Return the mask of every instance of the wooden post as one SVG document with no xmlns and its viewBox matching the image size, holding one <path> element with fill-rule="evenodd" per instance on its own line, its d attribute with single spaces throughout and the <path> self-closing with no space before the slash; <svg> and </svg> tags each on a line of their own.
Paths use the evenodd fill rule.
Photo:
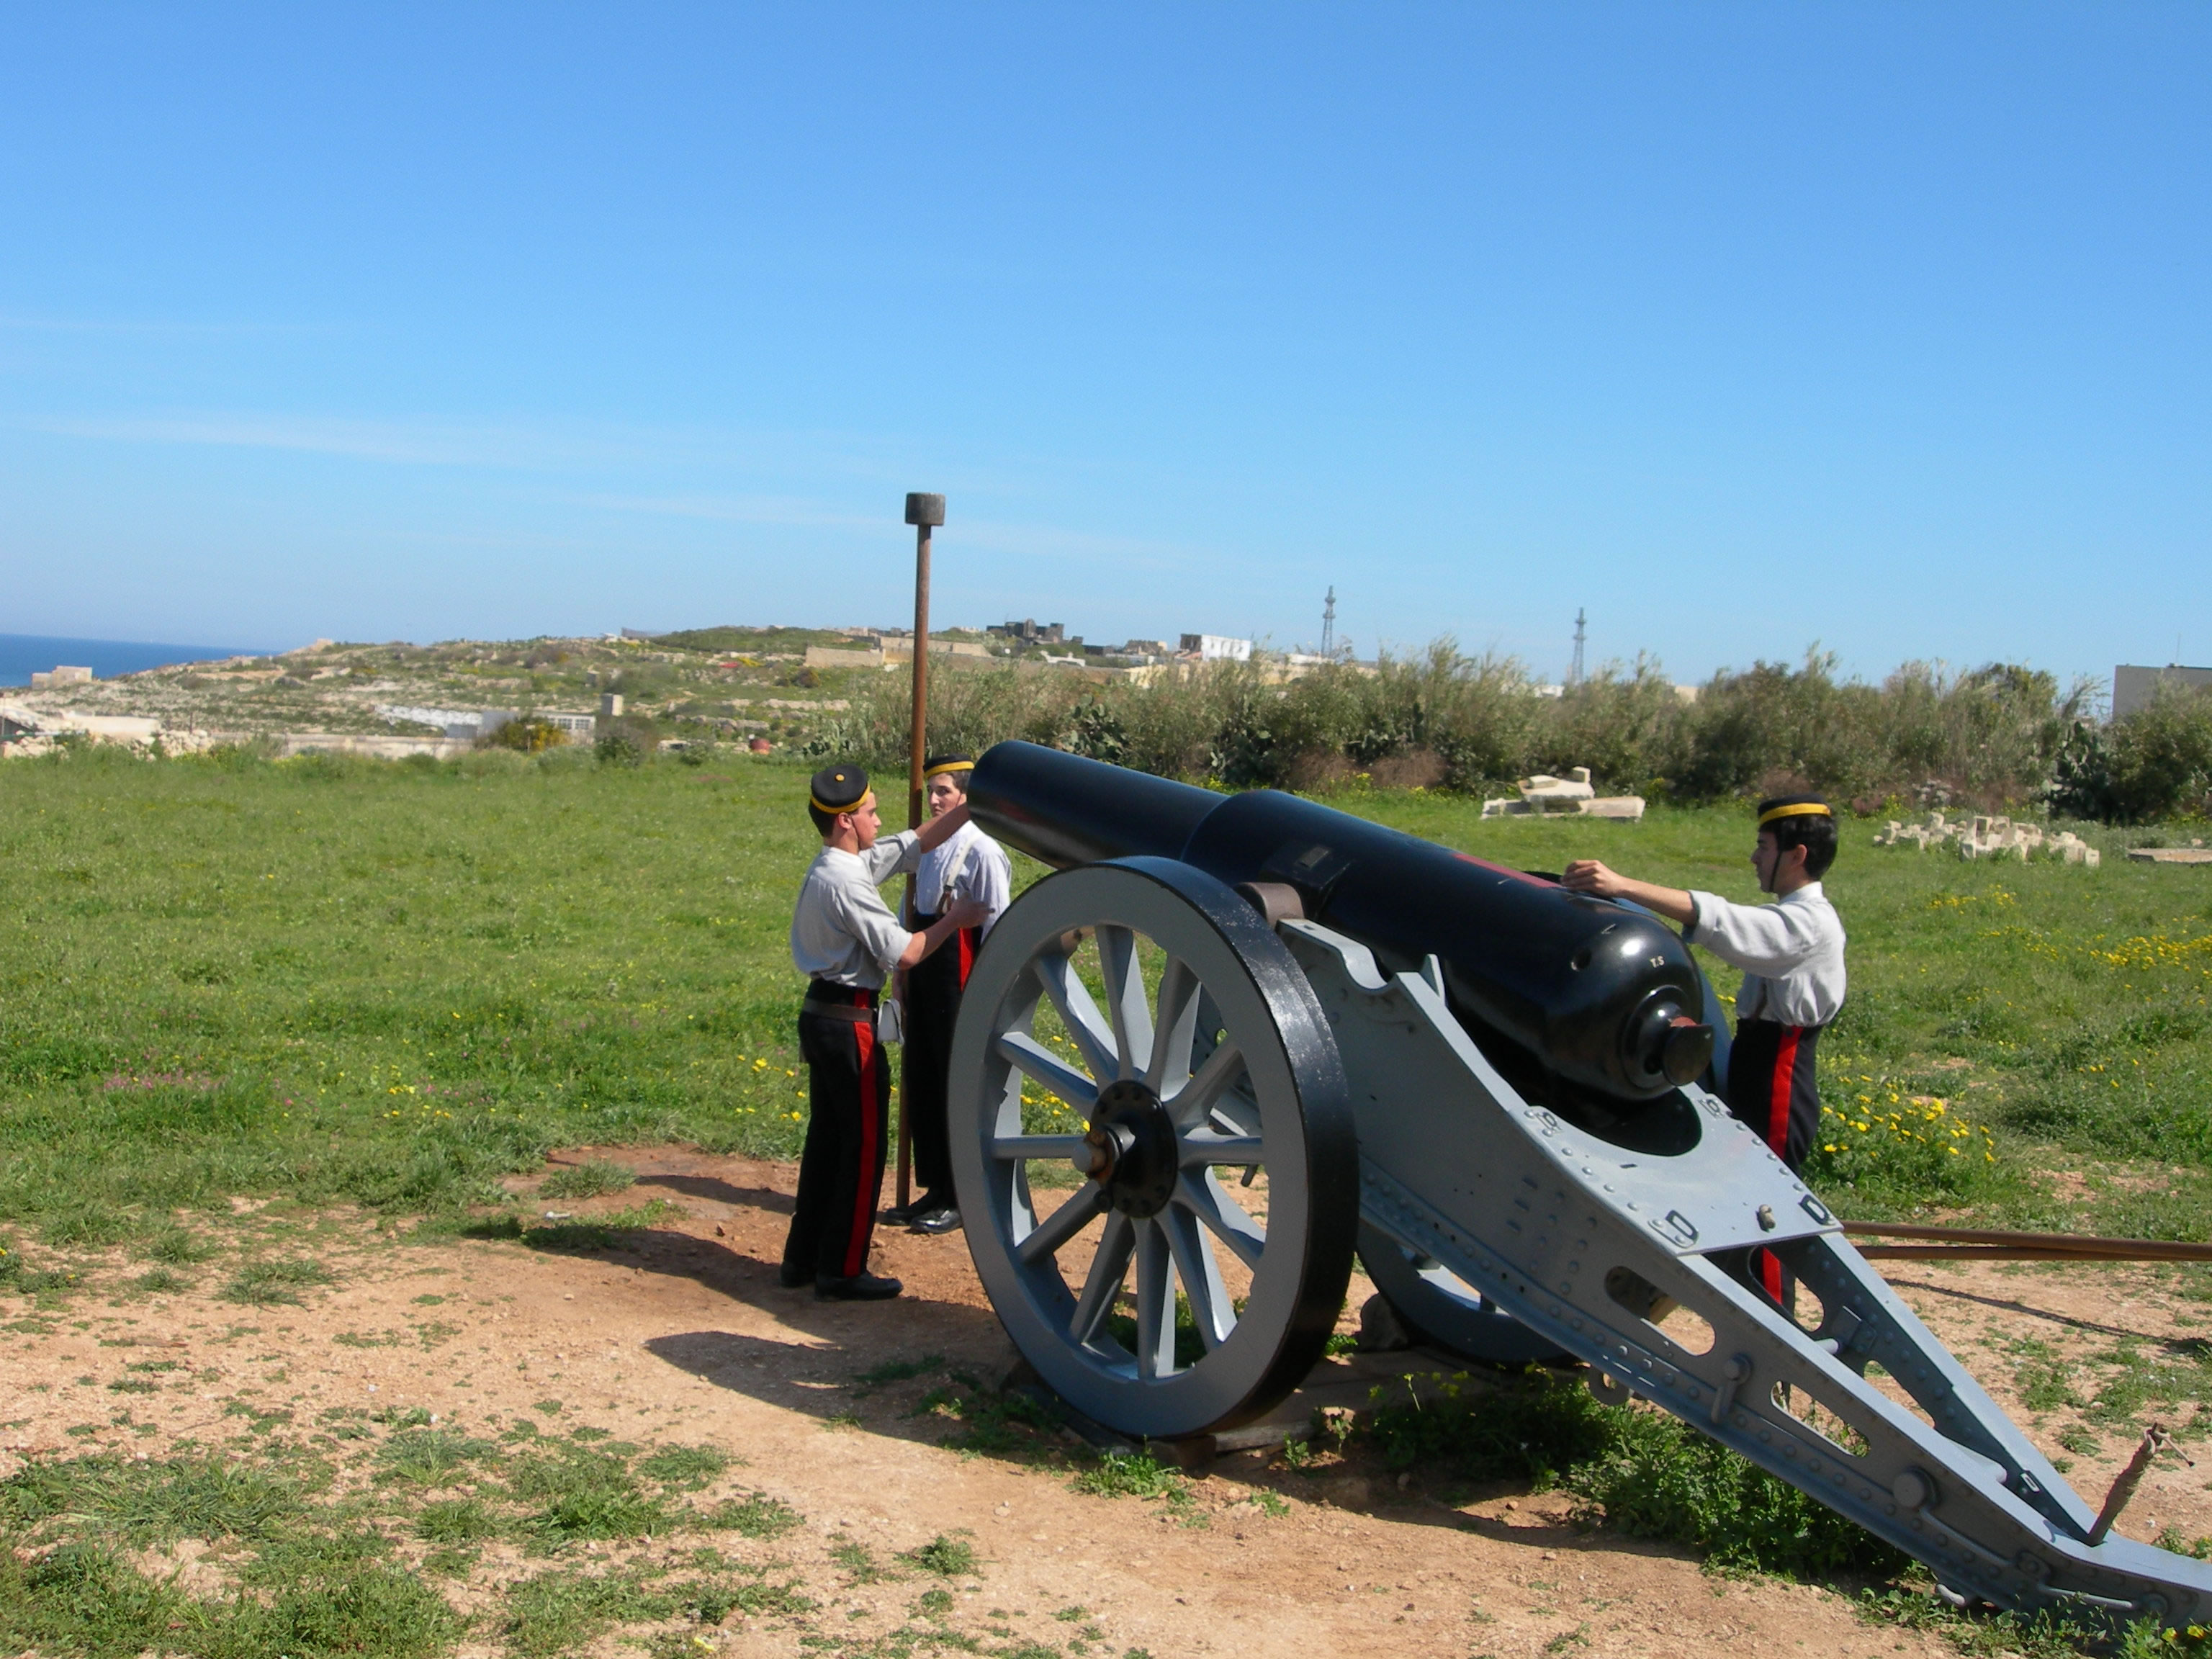
<svg viewBox="0 0 2212 1659">
<path fill-rule="evenodd" d="M 927 750 L 927 690 L 932 528 L 944 523 L 945 499 L 941 495 L 909 493 L 905 499 L 905 521 L 916 528 L 916 562 L 909 763 L 908 829 L 918 829 L 924 821 L 927 801 L 923 774 Z M 897 1206 L 902 1210 L 911 1202 L 912 1129 L 907 1109 L 911 1068 L 910 1042 L 902 1043 L 896 1188 Z M 915 889 L 913 876 L 907 878 L 904 914 L 909 924 L 915 915 Z"/>
</svg>

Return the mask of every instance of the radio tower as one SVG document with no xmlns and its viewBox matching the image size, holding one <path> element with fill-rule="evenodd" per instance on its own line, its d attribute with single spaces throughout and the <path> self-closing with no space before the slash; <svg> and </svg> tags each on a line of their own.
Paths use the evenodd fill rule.
<svg viewBox="0 0 2212 1659">
<path fill-rule="evenodd" d="M 1586 611 L 1578 606 L 1575 631 L 1572 659 L 1567 678 L 1567 683 L 1570 686 L 1580 684 L 1583 677 L 1585 664 Z"/>
<path fill-rule="evenodd" d="M 1320 654 L 1325 657 L 1333 656 L 1334 648 L 1335 598 L 1332 584 L 1326 596 Z"/>
</svg>

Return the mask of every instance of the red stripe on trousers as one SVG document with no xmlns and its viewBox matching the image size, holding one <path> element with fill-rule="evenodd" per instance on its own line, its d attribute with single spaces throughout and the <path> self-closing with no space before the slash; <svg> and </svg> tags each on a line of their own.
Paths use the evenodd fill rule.
<svg viewBox="0 0 2212 1659">
<path fill-rule="evenodd" d="M 1795 1063 L 1801 1028 L 1784 1027 L 1778 1046 L 1775 1066 L 1770 1082 L 1768 1143 L 1778 1158 L 1786 1158 Z M 1764 1282 L 1770 1294 L 1778 1302 L 1783 1293 L 1782 1267 L 1771 1253 L 1762 1253 Z"/>
<path fill-rule="evenodd" d="M 861 1107 L 861 1134 L 855 1201 L 843 1270 L 846 1277 L 854 1277 L 864 1271 L 874 1193 L 871 1176 L 877 1154 L 878 1101 L 876 1078 L 878 1051 L 873 1024 L 862 1023 L 852 1026 L 859 1048 Z"/>
<path fill-rule="evenodd" d="M 961 929 L 957 933 L 958 950 L 958 983 L 963 988 L 969 979 L 975 958 L 976 930 Z"/>
</svg>

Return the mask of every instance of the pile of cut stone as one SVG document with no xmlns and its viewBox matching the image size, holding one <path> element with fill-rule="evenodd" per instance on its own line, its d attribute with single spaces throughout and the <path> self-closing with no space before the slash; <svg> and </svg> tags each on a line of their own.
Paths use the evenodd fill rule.
<svg viewBox="0 0 2212 1659">
<path fill-rule="evenodd" d="M 1486 800 L 1480 815 L 1486 818 L 1514 816 L 1583 816 L 1632 822 L 1640 821 L 1646 807 L 1644 799 L 1637 796 L 1597 797 L 1592 786 L 1590 769 L 1585 767 L 1571 768 L 1566 779 L 1540 774 L 1517 781 L 1518 797 Z"/>
<path fill-rule="evenodd" d="M 1941 810 L 1932 811 L 1925 823 L 1890 821 L 1874 838 L 1875 846 L 1910 846 L 1923 851 L 1951 845 L 1961 859 L 2015 857 L 2024 863 L 2036 855 L 2094 868 L 2101 864 L 2100 852 L 2071 831 L 2048 832 L 2039 823 L 2015 821 L 2003 816 L 1976 815 L 1953 821 Z"/>
</svg>

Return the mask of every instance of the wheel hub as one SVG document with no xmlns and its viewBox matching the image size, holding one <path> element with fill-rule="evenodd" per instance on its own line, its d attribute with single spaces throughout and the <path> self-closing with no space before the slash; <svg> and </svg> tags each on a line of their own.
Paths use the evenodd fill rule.
<svg viewBox="0 0 2212 1659">
<path fill-rule="evenodd" d="M 1091 1166 L 1087 1172 L 1107 1189 L 1113 1209 L 1134 1218 L 1152 1218 L 1167 1206 L 1179 1178 L 1179 1144 L 1173 1120 L 1152 1090 L 1137 1079 L 1120 1079 L 1102 1089 L 1085 1140 Z"/>
</svg>

